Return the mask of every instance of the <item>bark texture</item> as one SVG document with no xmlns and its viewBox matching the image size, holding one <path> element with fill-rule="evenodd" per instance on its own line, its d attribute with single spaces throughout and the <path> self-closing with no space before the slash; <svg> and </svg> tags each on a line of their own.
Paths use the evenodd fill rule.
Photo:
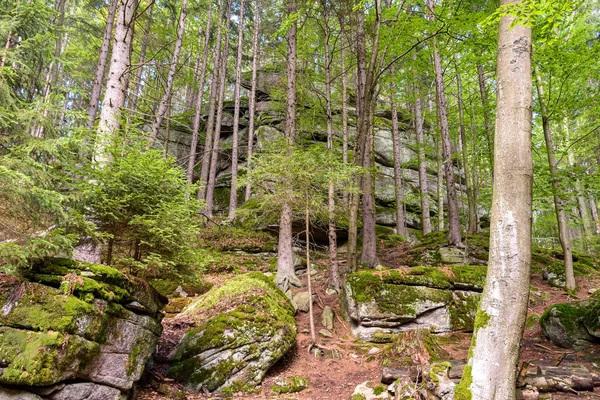
<svg viewBox="0 0 600 400">
<path fill-rule="evenodd" d="M 531 142 L 532 79 L 531 72 L 531 29 L 518 24 L 511 30 L 512 16 L 505 16 L 500 19 L 497 71 L 497 103 L 495 145 L 495 163 L 490 240 L 490 254 L 486 284 L 476 318 L 470 357 L 463 377 L 455 392 L 455 399 L 515 400 L 516 369 L 528 305 L 531 257 L 532 186 L 533 168 Z M 514 0 L 501 0 L 500 4 L 519 3 Z"/>
</svg>

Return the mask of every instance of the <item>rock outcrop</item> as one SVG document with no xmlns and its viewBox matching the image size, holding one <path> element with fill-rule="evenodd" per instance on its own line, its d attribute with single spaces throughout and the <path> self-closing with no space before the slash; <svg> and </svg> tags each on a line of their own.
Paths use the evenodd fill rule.
<svg viewBox="0 0 600 400">
<path fill-rule="evenodd" d="M 569 303 L 554 304 L 546 310 L 540 318 L 540 322 L 544 335 L 555 344 L 560 347 L 579 350 L 588 348 L 592 342 L 600 342 L 600 293 L 596 292 L 587 300 Z"/>
<path fill-rule="evenodd" d="M 418 267 L 379 271 L 373 270 L 356 272 L 348 276 L 341 297 L 341 304 L 351 324 L 353 334 L 366 341 L 385 341 L 389 335 L 404 331 L 425 328 L 437 332 L 462 331 L 472 331 L 478 301 L 485 281 L 486 266 L 453 265 L 444 267 Z"/>
<path fill-rule="evenodd" d="M 32 266 L 22 271 L 23 279 L 0 274 L 0 384 L 7 393 L 22 393 L 23 398 L 72 399 L 123 399 L 142 374 L 145 364 L 152 354 L 162 330 L 160 310 L 168 301 L 143 281 L 126 276 L 113 268 L 63 259 L 50 259 Z M 27 392 L 17 389 L 20 385 L 30 387 Z"/>
<path fill-rule="evenodd" d="M 259 272 L 236 276 L 218 288 L 213 289 L 193 302 L 176 317 L 168 322 L 169 325 L 184 332 L 178 343 L 166 358 L 170 366 L 167 372 L 168 376 L 184 384 L 189 390 L 196 391 L 206 390 L 230 393 L 253 388 L 260 383 L 267 370 L 289 350 L 294 343 L 297 329 L 294 318 L 294 309 L 290 301 L 274 284 L 271 279 Z"/>
</svg>

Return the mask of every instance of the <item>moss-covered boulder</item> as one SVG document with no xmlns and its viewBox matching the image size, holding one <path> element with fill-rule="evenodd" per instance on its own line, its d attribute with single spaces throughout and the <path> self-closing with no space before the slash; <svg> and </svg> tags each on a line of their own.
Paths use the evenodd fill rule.
<svg viewBox="0 0 600 400">
<path fill-rule="evenodd" d="M 162 331 L 160 310 L 167 301 L 143 281 L 128 277 L 113 268 L 61 259 L 50 259 L 21 271 L 28 279 L 0 274 L 0 385 L 17 386 L 53 387 L 59 384 L 65 390 L 64 382 L 82 381 L 112 388 L 109 392 L 126 393 L 140 377 L 146 362 L 152 353 Z"/>
<path fill-rule="evenodd" d="M 174 326 L 185 326 L 189 327 L 170 356 L 170 367 L 167 372 L 168 376 L 182 383 L 191 390 L 198 391 L 202 388 L 227 393 L 252 388 L 260 383 L 266 371 L 290 349 L 295 341 L 296 331 L 294 316 L 294 309 L 288 298 L 262 273 L 255 272 L 232 278 L 220 287 L 210 291 L 191 304 L 180 314 L 168 322 Z"/>
<path fill-rule="evenodd" d="M 361 271 L 349 275 L 341 296 L 341 302 L 349 320 L 354 334 L 367 341 L 377 341 L 379 337 L 413 329 L 431 329 L 435 332 L 462 331 L 472 331 L 477 305 L 485 280 L 486 268 L 481 266 L 457 265 L 442 267 L 419 267 L 377 271 Z"/>
<path fill-rule="evenodd" d="M 600 342 L 600 294 L 595 293 L 588 300 L 569 303 L 564 303 L 552 305 L 544 312 L 539 321 L 543 331 L 544 335 L 556 345 L 565 348 L 572 348 L 578 350 L 588 348 L 592 342 Z"/>
</svg>

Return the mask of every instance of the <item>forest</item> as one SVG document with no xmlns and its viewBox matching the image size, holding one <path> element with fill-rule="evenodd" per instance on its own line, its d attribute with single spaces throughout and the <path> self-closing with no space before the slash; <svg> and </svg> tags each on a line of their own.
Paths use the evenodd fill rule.
<svg viewBox="0 0 600 400">
<path fill-rule="evenodd" d="M 287 399 L 504 400 L 600 398 L 600 109 L 600 3 L 595 0 L 224 0 L 2 0 L 0 8 L 0 399 L 25 400 Z"/>
</svg>

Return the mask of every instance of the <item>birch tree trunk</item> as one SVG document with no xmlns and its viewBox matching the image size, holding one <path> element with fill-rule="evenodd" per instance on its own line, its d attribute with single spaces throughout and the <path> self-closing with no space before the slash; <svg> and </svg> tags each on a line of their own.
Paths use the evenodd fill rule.
<svg viewBox="0 0 600 400">
<path fill-rule="evenodd" d="M 102 102 L 95 153 L 95 161 L 102 165 L 111 161 L 111 157 L 106 148 L 111 144 L 120 127 L 120 119 L 129 80 L 127 75 L 131 65 L 130 57 L 132 40 L 134 29 L 134 18 L 138 4 L 138 0 L 119 0 L 118 9 L 118 16 L 115 28 L 114 42 L 104 98 Z"/>
<path fill-rule="evenodd" d="M 257 84 L 257 74 L 259 50 L 259 39 L 260 21 L 259 0 L 254 1 L 254 26 L 252 50 L 252 70 L 251 87 L 249 99 L 249 116 L 248 137 L 247 160 L 247 167 L 251 169 L 251 160 L 253 153 L 253 149 L 255 125 L 256 88 Z M 251 185 L 247 183 L 245 190 L 245 201 L 249 201 L 251 194 Z"/>
<path fill-rule="evenodd" d="M 238 199 L 237 192 L 238 157 L 239 149 L 239 143 L 238 135 L 239 131 L 240 91 L 241 78 L 242 60 L 243 23 L 244 19 L 244 0 L 240 0 L 240 11 L 238 23 L 238 32 L 237 53 L 235 77 L 234 96 L 234 111 L 233 134 L 231 185 L 229 209 L 228 219 L 232 221 L 235 217 Z"/>
<path fill-rule="evenodd" d="M 88 118 L 87 126 L 90 130 L 94 126 L 99 103 L 104 75 L 109 52 L 116 10 L 118 1 L 116 0 L 111 0 L 109 5 L 104 33 L 99 55 L 98 63 L 96 68 L 95 77 L 92 87 L 92 92 L 90 96 L 90 103 L 87 110 Z"/>
<path fill-rule="evenodd" d="M 227 65 L 229 48 L 229 30 L 231 15 L 231 9 L 232 1 L 230 0 L 227 7 L 226 16 L 225 35 L 221 58 L 219 66 L 220 70 L 219 74 L 217 114 L 216 117 L 212 148 L 210 156 L 210 164 L 207 187 L 206 194 L 206 200 L 205 215 L 212 219 L 214 202 L 214 193 L 216 182 L 217 165 L 220 146 L 220 136 L 222 125 L 224 96 L 225 98 Z"/>
<path fill-rule="evenodd" d="M 197 94 L 195 97 L 195 111 L 192 126 L 192 137 L 186 173 L 186 178 L 188 189 L 192 183 L 194 168 L 196 164 L 196 160 L 200 123 L 203 100 L 206 71 L 209 49 L 210 31 L 212 11 L 209 11 L 205 31 L 203 55 Z"/>
<path fill-rule="evenodd" d="M 532 87 L 531 64 L 531 29 L 518 24 L 511 29 L 512 16 L 503 16 L 500 21 L 498 45 L 497 80 L 497 103 L 494 164 L 495 164 L 490 235 L 490 255 L 485 288 L 480 303 L 476 318 L 469 360 L 460 383 L 455 390 L 455 400 L 479 399 L 492 400 L 514 400 L 518 357 L 528 306 L 531 257 L 532 190 L 533 167 L 531 143 L 531 123 Z M 518 0 L 500 0 L 501 5 L 520 2 Z"/>
<path fill-rule="evenodd" d="M 169 106 L 173 84 L 183 40 L 185 29 L 185 23 L 187 15 L 187 8 L 188 0 L 182 0 L 181 10 L 178 24 L 177 35 L 175 46 L 171 60 L 165 91 L 159 104 L 156 116 L 151 128 L 150 145 L 154 144 L 158 135 L 162 121 Z"/>
<path fill-rule="evenodd" d="M 275 282 L 282 291 L 287 292 L 291 285 L 296 286 L 300 286 L 300 282 L 295 274 L 293 262 L 292 235 L 292 208 L 290 204 L 286 202 L 283 206 L 281 212 L 279 230 L 277 271 Z M 287 34 L 287 79 L 286 102 L 286 118 L 285 133 L 291 145 L 295 143 L 296 130 L 296 85 L 297 41 L 297 22 L 295 18 L 289 28 Z M 294 15 L 297 11 L 297 4 L 296 0 L 287 0 L 287 8 L 288 16 Z"/>
<path fill-rule="evenodd" d="M 576 287 L 576 282 L 574 277 L 572 252 L 568 230 L 567 221 L 564 208 L 564 201 L 559 197 L 560 189 L 558 163 L 555 156 L 555 150 L 552 130 L 545 101 L 542 79 L 540 75 L 537 67 L 535 67 L 537 89 L 539 102 L 541 110 L 544 136 L 547 150 L 547 155 L 552 189 L 560 241 L 563 252 L 566 288 L 573 291 Z"/>
</svg>

